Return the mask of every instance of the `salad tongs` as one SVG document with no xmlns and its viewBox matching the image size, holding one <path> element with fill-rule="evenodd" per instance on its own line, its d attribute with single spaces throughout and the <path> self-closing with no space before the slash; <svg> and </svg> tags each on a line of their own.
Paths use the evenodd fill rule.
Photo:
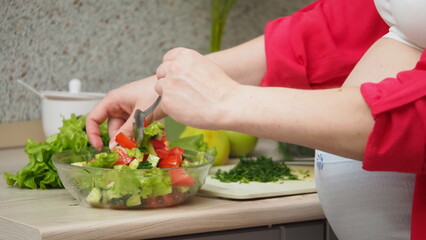
<svg viewBox="0 0 426 240">
<path fill-rule="evenodd" d="M 141 109 L 136 109 L 135 113 L 134 118 L 133 130 L 136 142 L 136 145 L 139 147 L 143 139 L 144 135 L 144 121 L 147 116 L 157 107 L 161 100 L 161 96 L 158 96 L 158 97 L 152 105 L 144 111 L 139 110 Z"/>
</svg>

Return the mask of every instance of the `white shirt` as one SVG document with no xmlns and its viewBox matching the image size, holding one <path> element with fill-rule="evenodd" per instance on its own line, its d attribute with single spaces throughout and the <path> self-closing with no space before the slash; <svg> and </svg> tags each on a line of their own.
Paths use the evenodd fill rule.
<svg viewBox="0 0 426 240">
<path fill-rule="evenodd" d="M 390 37 L 422 50 L 426 47 L 426 30 L 425 32 L 426 24 L 426 0 L 374 0 L 377 10 L 384 21 L 390 26 L 389 33 L 384 37 Z"/>
<path fill-rule="evenodd" d="M 370 172 L 362 169 L 362 162 L 334 155 L 320 151 L 316 151 L 315 162 L 315 175 L 317 190 L 323 210 L 331 226 L 339 240 L 377 240 L 410 239 L 411 211 L 414 188 L 415 174 L 391 172 Z"/>
</svg>

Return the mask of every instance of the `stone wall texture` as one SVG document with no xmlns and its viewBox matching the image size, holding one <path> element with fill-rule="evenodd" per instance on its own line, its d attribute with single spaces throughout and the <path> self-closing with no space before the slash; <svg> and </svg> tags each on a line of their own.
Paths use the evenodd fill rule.
<svg viewBox="0 0 426 240">
<path fill-rule="evenodd" d="M 82 91 L 106 92 L 128 82 L 143 78 L 154 73 L 164 53 L 170 49 L 177 46 L 188 47 L 204 53 L 208 53 L 210 34 L 210 0 L 0 0 L 0 123 L 36 120 L 40 119 L 40 98 L 17 83 L 18 78 L 39 90 L 51 90 L 66 91 L 69 79 L 77 78 L 82 80 Z M 239 0 L 231 11 L 227 24 L 223 41 L 223 48 L 231 47 L 262 34 L 265 24 L 269 21 L 282 16 L 288 15 L 312 2 L 308 0 Z"/>
</svg>

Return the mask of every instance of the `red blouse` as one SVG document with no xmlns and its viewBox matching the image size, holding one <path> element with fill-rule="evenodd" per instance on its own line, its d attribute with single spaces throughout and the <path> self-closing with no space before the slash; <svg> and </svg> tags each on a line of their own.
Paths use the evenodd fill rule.
<svg viewBox="0 0 426 240">
<path fill-rule="evenodd" d="M 388 27 L 376 11 L 373 0 L 320 0 L 287 17 L 280 18 L 267 24 L 265 31 L 265 46 L 267 66 L 267 71 L 261 85 L 309 89 L 321 89 L 341 86 L 355 65 L 371 45 L 378 39 L 388 32 Z M 366 83 L 361 86 L 361 92 L 370 109 L 375 120 L 375 124 L 368 140 L 363 161 L 363 168 L 372 171 L 389 171 L 417 173 L 413 202 L 411 232 L 411 239 L 415 240 L 426 239 L 426 229 L 423 225 L 426 221 L 426 68 L 426 53 L 423 54 L 415 69 L 399 73 L 396 78 L 388 78 L 376 84 L 372 83 Z"/>
</svg>

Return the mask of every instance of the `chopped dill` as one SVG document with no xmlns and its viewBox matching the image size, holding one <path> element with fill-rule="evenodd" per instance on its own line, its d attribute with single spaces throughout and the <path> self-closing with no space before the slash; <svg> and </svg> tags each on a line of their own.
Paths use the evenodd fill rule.
<svg viewBox="0 0 426 240">
<path fill-rule="evenodd" d="M 259 156 L 255 158 L 245 157 L 241 157 L 239 163 L 233 168 L 228 171 L 223 171 L 220 169 L 216 172 L 213 178 L 217 179 L 222 182 L 227 182 L 225 183 L 234 182 L 247 183 L 252 181 L 261 182 L 273 182 L 289 180 L 299 180 L 299 177 L 293 173 L 292 169 L 287 166 L 284 162 L 275 162 L 269 157 L 263 156 Z M 309 171 L 303 173 L 304 177 L 309 176 Z"/>
</svg>

